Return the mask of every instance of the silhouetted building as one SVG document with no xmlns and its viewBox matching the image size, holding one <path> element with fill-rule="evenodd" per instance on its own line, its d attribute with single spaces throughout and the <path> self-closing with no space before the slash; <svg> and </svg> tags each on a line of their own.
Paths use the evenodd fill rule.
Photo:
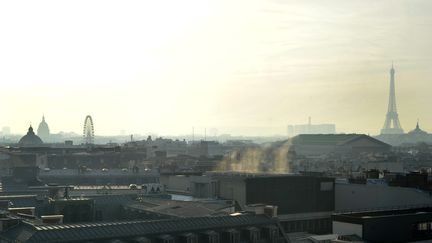
<svg viewBox="0 0 432 243">
<path fill-rule="evenodd" d="M 23 136 L 19 141 L 19 145 L 22 146 L 37 146 L 43 144 L 43 142 L 40 137 L 37 136 L 34 132 L 32 126 L 30 126 L 26 135 Z"/>
<path fill-rule="evenodd" d="M 332 134 L 336 133 L 336 125 L 334 124 L 313 124 L 311 123 L 311 119 L 309 117 L 309 123 L 307 124 L 293 125 L 289 125 L 288 128 L 288 136 L 291 137 L 302 134 Z"/>
<path fill-rule="evenodd" d="M 299 135 L 291 139 L 291 144 L 290 151 L 294 152 L 298 155 L 311 156 L 321 156 L 327 154 L 334 153 L 338 154 L 361 153 L 365 152 L 368 153 L 376 153 L 389 152 L 391 146 L 372 137 L 362 134 L 318 134 L 314 135 Z"/>
<path fill-rule="evenodd" d="M 383 129 L 381 130 L 381 134 L 403 134 L 404 132 L 400 124 L 397 111 L 396 101 L 395 86 L 395 82 L 394 77 L 395 71 L 392 64 L 392 67 L 390 71 L 390 85 L 389 98 L 388 109 Z"/>
<path fill-rule="evenodd" d="M 195 156 L 202 157 L 209 157 L 220 156 L 224 154 L 223 146 L 218 142 L 216 141 L 206 141 L 200 140 L 202 141 L 194 142 L 192 143 L 189 148 L 188 154 Z"/>
<path fill-rule="evenodd" d="M 409 135 L 418 136 L 423 136 L 428 134 L 427 132 L 421 129 L 420 130 L 419 121 L 418 123 L 417 121 L 416 128 L 408 133 Z"/>
<path fill-rule="evenodd" d="M 37 134 L 41 139 L 45 141 L 49 141 L 50 132 L 49 127 L 45 120 L 45 118 L 43 115 L 42 120 L 39 125 L 37 130 Z"/>
<path fill-rule="evenodd" d="M 381 134 L 375 137 L 378 139 L 382 141 L 390 144 L 394 146 L 407 146 L 414 145 L 419 143 L 423 143 L 432 144 L 432 135 L 425 131 L 420 128 L 419 122 L 417 122 L 416 127 L 412 130 L 409 132 L 405 134 Z"/>
</svg>

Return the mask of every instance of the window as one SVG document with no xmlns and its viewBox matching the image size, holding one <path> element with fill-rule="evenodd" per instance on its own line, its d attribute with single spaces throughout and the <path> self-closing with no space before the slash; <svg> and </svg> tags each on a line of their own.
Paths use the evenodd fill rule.
<svg viewBox="0 0 432 243">
<path fill-rule="evenodd" d="M 429 229 L 428 225 L 429 227 L 429 223 L 424 222 L 422 223 L 418 223 L 417 226 L 417 230 L 420 231 L 427 231 Z"/>
<path fill-rule="evenodd" d="M 416 224 L 412 225 L 414 226 L 414 234 L 417 235 L 428 235 L 432 234 L 432 222 L 430 221 L 426 221 L 428 222 L 420 222 Z"/>
</svg>

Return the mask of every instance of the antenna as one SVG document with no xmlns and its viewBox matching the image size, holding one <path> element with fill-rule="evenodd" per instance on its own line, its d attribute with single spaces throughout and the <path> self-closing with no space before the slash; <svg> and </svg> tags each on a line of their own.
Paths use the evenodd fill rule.
<svg viewBox="0 0 432 243">
<path fill-rule="evenodd" d="M 206 141 L 206 128 L 204 128 L 204 141 Z"/>
<path fill-rule="evenodd" d="M 192 127 L 192 142 L 194 142 L 194 127 Z"/>
</svg>

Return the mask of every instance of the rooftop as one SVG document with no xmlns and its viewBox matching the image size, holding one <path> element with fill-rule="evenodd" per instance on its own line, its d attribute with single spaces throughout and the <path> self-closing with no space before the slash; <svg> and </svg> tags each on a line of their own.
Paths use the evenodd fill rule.
<svg viewBox="0 0 432 243">
<path fill-rule="evenodd" d="M 291 139 L 292 144 L 296 145 L 296 144 L 319 145 L 343 145 L 349 142 L 362 138 L 368 139 L 377 143 L 384 145 L 389 146 L 389 145 L 369 136 L 364 134 L 302 134 L 297 136 L 296 136 Z"/>
<path fill-rule="evenodd" d="M 128 204 L 126 207 L 136 210 L 150 212 L 175 217 L 196 217 L 207 216 L 224 215 L 228 215 L 228 211 L 224 211 L 224 210 L 234 206 L 224 201 L 183 201 L 167 200 L 155 198 L 146 198 L 146 199 Z"/>
<path fill-rule="evenodd" d="M 337 215 L 342 215 L 351 217 L 356 218 L 364 218 L 381 217 L 399 215 L 415 214 L 422 213 L 432 213 L 432 207 L 422 207 L 420 208 L 399 209 L 389 210 L 382 210 L 363 212 L 343 213 Z"/>
<path fill-rule="evenodd" d="M 35 225 L 29 222 L 24 222 L 18 227 L 14 227 L 2 233 L 1 236 L 8 239 L 13 239 L 19 242 L 43 242 L 47 243 L 58 242 L 82 242 L 99 239 L 106 239 L 128 237 L 136 237 L 154 235 L 168 234 L 174 232 L 204 231 L 210 229 L 215 230 L 236 227 L 244 227 L 258 225 L 274 225 L 275 223 L 272 219 L 262 215 L 257 215 L 245 214 L 247 215 L 231 216 L 205 217 L 184 218 L 180 219 L 158 220 L 151 220 L 112 222 L 77 224 L 51 225 Z"/>
<path fill-rule="evenodd" d="M 428 214 L 432 216 L 432 206 L 424 206 L 426 207 L 408 208 L 403 209 L 383 210 L 367 211 L 361 212 L 357 212 L 339 213 L 333 214 L 333 218 L 337 221 L 343 221 L 360 224 L 363 220 L 379 218 L 391 217 L 411 215 Z"/>
<path fill-rule="evenodd" d="M 251 178 L 256 177 L 279 177 L 300 175 L 301 174 L 287 173 L 281 173 L 261 172 L 255 172 L 237 171 L 213 171 L 205 173 L 210 176 L 226 176 L 230 177 L 231 176 L 248 178 L 251 177 Z"/>
</svg>

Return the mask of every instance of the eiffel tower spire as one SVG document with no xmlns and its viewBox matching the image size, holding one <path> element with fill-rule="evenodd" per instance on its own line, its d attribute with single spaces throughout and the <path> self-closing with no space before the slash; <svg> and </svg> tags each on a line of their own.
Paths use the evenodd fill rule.
<svg viewBox="0 0 432 243">
<path fill-rule="evenodd" d="M 395 71 L 392 62 L 392 66 L 390 70 L 390 84 L 389 101 L 387 114 L 383 129 L 381 130 L 381 134 L 403 134 L 404 132 L 402 128 L 401 127 L 398 116 L 396 104 L 395 85 L 394 74 L 395 76 Z"/>
</svg>

